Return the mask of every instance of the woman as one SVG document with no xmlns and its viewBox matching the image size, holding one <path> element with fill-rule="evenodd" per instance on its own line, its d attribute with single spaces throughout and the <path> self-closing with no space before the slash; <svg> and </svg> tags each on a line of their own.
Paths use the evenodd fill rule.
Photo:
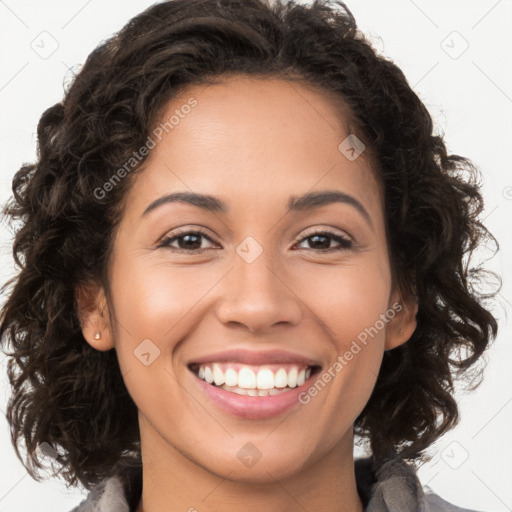
<svg viewBox="0 0 512 512">
<path fill-rule="evenodd" d="M 475 248 L 492 236 L 478 219 L 483 203 L 472 162 L 448 153 L 425 108 L 395 64 L 377 55 L 357 29 L 350 11 L 340 2 L 317 2 L 310 6 L 249 0 L 175 0 L 153 5 L 92 53 L 60 103 L 47 110 L 40 120 L 38 162 L 21 167 L 13 181 L 14 196 L 5 213 L 21 223 L 13 246 L 20 268 L 2 313 L 0 336 L 13 345 L 9 375 L 14 392 L 7 412 L 15 442 L 23 436 L 29 454 L 46 453 L 69 484 L 82 483 L 91 493 L 74 511 L 245 510 L 390 511 L 417 510 L 462 510 L 421 487 L 413 466 L 426 459 L 425 449 L 458 422 L 458 408 L 453 396 L 453 378 L 473 368 L 498 332 L 496 320 L 470 285 L 480 275 L 463 264 Z M 353 461 L 354 434 L 367 441 L 371 456 Z M 42 461 L 35 455 L 25 465 L 34 478 Z"/>
</svg>

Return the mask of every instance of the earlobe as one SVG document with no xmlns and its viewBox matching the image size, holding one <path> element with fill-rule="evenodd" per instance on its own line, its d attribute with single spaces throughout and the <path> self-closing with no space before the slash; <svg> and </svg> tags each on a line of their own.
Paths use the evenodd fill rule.
<svg viewBox="0 0 512 512">
<path fill-rule="evenodd" d="M 402 298 L 399 302 L 402 307 L 390 322 L 386 328 L 385 345 L 385 350 L 391 350 L 407 342 L 413 334 L 417 326 L 417 322 L 416 318 L 418 310 L 418 302 L 414 297 L 410 296 L 405 300 Z"/>
<path fill-rule="evenodd" d="M 83 336 L 86 341 L 95 349 L 101 351 L 107 351 L 115 347 L 113 340 L 105 294 L 103 289 L 100 285 L 86 284 L 81 284 L 76 288 L 75 299 Z"/>
</svg>

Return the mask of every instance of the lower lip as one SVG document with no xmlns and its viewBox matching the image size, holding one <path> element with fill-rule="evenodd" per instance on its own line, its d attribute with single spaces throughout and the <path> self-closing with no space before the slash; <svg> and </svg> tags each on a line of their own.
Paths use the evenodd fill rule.
<svg viewBox="0 0 512 512">
<path fill-rule="evenodd" d="M 242 395 L 227 391 L 220 387 L 214 386 L 201 379 L 194 374 L 194 378 L 198 383 L 200 388 L 204 391 L 217 407 L 230 414 L 247 419 L 262 419 L 271 418 L 289 411 L 295 406 L 301 405 L 298 399 L 298 395 L 310 386 L 311 377 L 300 386 L 278 394 L 261 397 L 257 397 Z"/>
</svg>

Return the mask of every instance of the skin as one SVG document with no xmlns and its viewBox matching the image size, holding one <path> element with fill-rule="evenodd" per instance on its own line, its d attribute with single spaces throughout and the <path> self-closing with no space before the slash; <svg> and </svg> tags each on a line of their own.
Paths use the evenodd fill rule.
<svg viewBox="0 0 512 512">
<path fill-rule="evenodd" d="M 318 512 L 362 511 L 362 504 L 356 488 L 353 455 L 353 423 L 370 398 L 384 352 L 408 341 L 416 326 L 417 305 L 392 287 L 381 190 L 364 155 L 351 162 L 337 147 L 348 136 L 345 120 L 332 99 L 313 88 L 280 80 L 259 79 L 237 76 L 209 86 L 194 86 L 171 101 L 161 116 L 165 121 L 192 96 L 198 104 L 155 146 L 127 194 L 123 216 L 116 235 L 109 270 L 112 302 L 107 303 L 104 288 L 92 285 L 80 293 L 80 305 L 89 312 L 83 325 L 84 338 L 97 350 L 116 350 L 127 389 L 138 407 L 143 463 L 143 493 L 137 512 L 184 511 L 193 507 L 201 512 L 314 510 Z M 197 357 L 231 348 L 258 350 L 284 349 L 317 359 L 325 370 L 333 365 L 363 330 L 371 326 L 398 301 L 403 307 L 307 405 L 299 405 L 288 413 L 264 420 L 242 419 L 218 409 L 201 390 L 186 363 Z M 367 211 L 372 225 L 350 204 L 332 203 L 310 211 L 285 213 L 289 197 L 320 190 L 339 190 L 357 199 Z M 186 203 L 165 204 L 142 216 L 149 204 L 163 195 L 180 191 L 210 194 L 228 203 L 229 213 L 211 213 Z M 172 252 L 187 245 L 175 240 L 170 247 L 157 247 L 162 237 L 194 231 L 201 227 L 209 238 L 196 238 L 191 246 L 205 249 L 201 254 Z M 351 248 L 329 253 L 322 247 L 340 248 L 340 244 L 330 237 L 315 244 L 310 232 L 327 230 L 354 242 Z M 254 238 L 264 251 L 249 264 L 235 250 L 248 235 Z M 145 338 L 157 346 L 161 354 L 147 367 L 133 353 Z M 236 453 L 249 441 L 261 451 L 261 459 L 250 468 L 241 463 Z"/>
</svg>

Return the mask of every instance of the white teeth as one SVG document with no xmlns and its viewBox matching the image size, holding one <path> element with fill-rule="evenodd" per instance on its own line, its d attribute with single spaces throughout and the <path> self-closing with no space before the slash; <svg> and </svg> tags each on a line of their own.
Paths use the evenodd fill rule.
<svg viewBox="0 0 512 512">
<path fill-rule="evenodd" d="M 237 364 L 233 367 L 219 363 L 209 363 L 198 366 L 198 377 L 210 384 L 214 383 L 215 385 L 236 393 L 252 396 L 264 396 L 273 395 L 284 390 L 288 390 L 303 385 L 306 380 L 310 378 L 312 370 L 311 367 L 301 367 L 297 365 L 293 365 L 279 368 L 275 371 L 267 367 L 253 367 L 246 365 L 241 365 Z M 224 372 L 221 367 L 225 368 Z"/>
<path fill-rule="evenodd" d="M 233 369 L 232 368 L 228 368 L 225 373 L 224 375 L 225 377 L 225 381 L 226 385 L 231 386 L 237 386 L 238 382 L 238 376 L 237 372 Z"/>
<path fill-rule="evenodd" d="M 273 388 L 268 390 L 246 389 L 241 388 L 236 386 L 234 387 L 223 385 L 222 384 L 221 388 L 234 393 L 245 396 L 266 396 L 279 394 L 290 390 L 292 388 L 277 389 Z"/>
<path fill-rule="evenodd" d="M 286 370 L 283 368 L 281 368 L 276 372 L 275 377 L 275 382 L 274 384 L 276 388 L 282 388 L 287 386 L 288 384 L 288 378 Z"/>
<path fill-rule="evenodd" d="M 208 366 L 206 366 L 204 372 L 205 370 L 204 380 L 209 383 L 211 384 L 213 381 L 213 374 L 211 368 Z"/>
<path fill-rule="evenodd" d="M 297 383 L 298 371 L 297 367 L 292 367 L 290 371 L 288 373 L 288 386 L 293 388 L 297 386 Z"/>
<path fill-rule="evenodd" d="M 267 368 L 259 370 L 257 377 L 257 388 L 261 390 L 266 390 L 274 388 L 274 375 L 272 371 Z"/>
<path fill-rule="evenodd" d="M 224 384 L 225 380 L 224 378 L 224 374 L 220 368 L 218 364 L 214 363 L 213 366 L 213 376 L 215 384 L 215 385 L 219 386 L 223 384 Z"/>
<path fill-rule="evenodd" d="M 238 386 L 242 388 L 249 389 L 256 389 L 256 377 L 254 371 L 250 368 L 246 367 L 242 367 L 239 372 L 238 377 Z"/>
<path fill-rule="evenodd" d="M 244 390 L 236 386 L 232 387 L 226 386 L 228 385 L 223 385 L 222 388 L 228 391 L 230 391 L 237 394 L 243 395 L 247 395 L 247 390 Z"/>
<path fill-rule="evenodd" d="M 298 374 L 297 381 L 297 386 L 301 386 L 305 381 L 306 369 L 302 369 Z"/>
</svg>

